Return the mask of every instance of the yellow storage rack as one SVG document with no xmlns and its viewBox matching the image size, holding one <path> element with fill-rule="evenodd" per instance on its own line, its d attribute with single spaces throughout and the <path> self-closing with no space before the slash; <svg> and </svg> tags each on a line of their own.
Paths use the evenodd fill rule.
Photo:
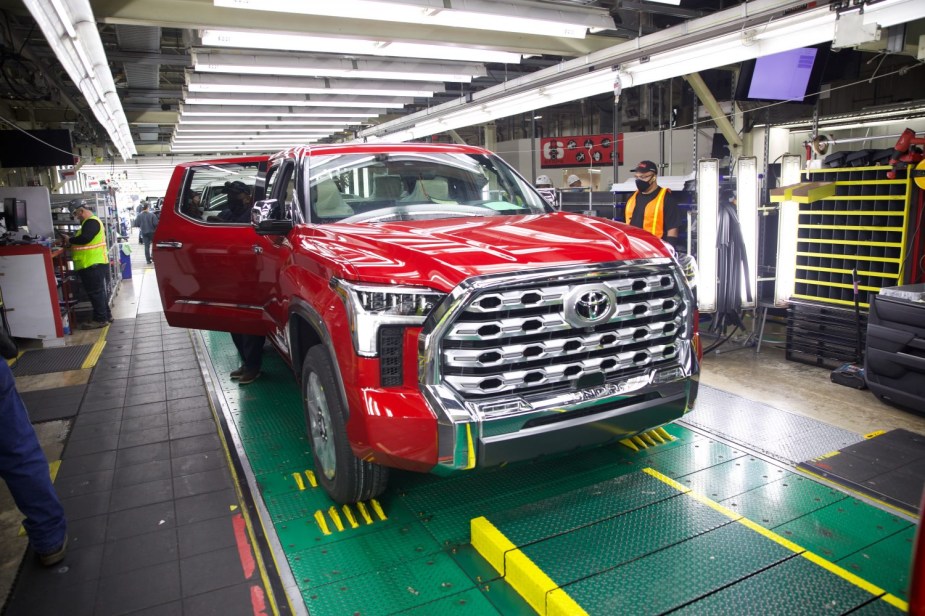
<svg viewBox="0 0 925 616">
<path fill-rule="evenodd" d="M 799 204 L 799 211 L 795 298 L 848 306 L 854 306 L 852 269 L 858 269 L 860 307 L 868 309 L 870 295 L 878 293 L 881 288 L 901 285 L 903 281 L 903 264 L 905 259 L 907 225 L 911 204 L 912 183 L 908 171 L 899 172 L 897 179 L 887 179 L 890 166 L 812 169 L 803 172 L 803 181 L 824 184 L 834 183 L 834 194 Z"/>
</svg>

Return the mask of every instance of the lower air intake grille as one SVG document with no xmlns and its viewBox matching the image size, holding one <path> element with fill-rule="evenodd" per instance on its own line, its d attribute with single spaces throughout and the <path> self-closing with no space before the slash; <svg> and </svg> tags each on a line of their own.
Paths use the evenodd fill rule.
<svg viewBox="0 0 925 616">
<path fill-rule="evenodd" d="M 402 363 L 404 327 L 380 327 L 378 334 L 378 343 L 380 367 L 380 378 L 381 386 L 387 387 L 392 386 L 399 386 L 403 384 Z"/>
</svg>

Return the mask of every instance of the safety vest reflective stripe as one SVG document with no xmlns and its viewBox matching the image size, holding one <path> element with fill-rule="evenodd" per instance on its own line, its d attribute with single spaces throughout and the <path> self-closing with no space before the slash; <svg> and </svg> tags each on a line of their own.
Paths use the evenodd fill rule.
<svg viewBox="0 0 925 616">
<path fill-rule="evenodd" d="M 106 246 L 105 242 L 97 243 L 85 245 L 79 245 L 81 246 L 76 245 L 72 246 L 72 250 L 78 251 L 83 250 L 88 250 Z"/>
<path fill-rule="evenodd" d="M 96 220 L 99 225 L 99 232 L 94 236 L 89 244 L 77 245 L 71 245 L 72 252 L 71 255 L 75 270 L 81 270 L 99 264 L 108 264 L 108 258 L 103 225 L 99 218 L 95 216 L 92 216 L 81 223 L 81 228 L 75 236 L 81 236 L 84 228 L 84 224 L 89 220 Z"/>
<path fill-rule="evenodd" d="M 668 188 L 660 188 L 654 200 L 650 201 L 646 206 L 643 219 L 643 224 L 642 228 L 648 231 L 657 237 L 661 238 L 664 230 L 663 224 L 664 224 L 663 210 L 665 198 L 670 191 Z M 625 220 L 627 224 L 631 224 L 636 204 L 636 197 L 638 193 L 634 193 L 627 201 L 625 212 Z"/>
</svg>

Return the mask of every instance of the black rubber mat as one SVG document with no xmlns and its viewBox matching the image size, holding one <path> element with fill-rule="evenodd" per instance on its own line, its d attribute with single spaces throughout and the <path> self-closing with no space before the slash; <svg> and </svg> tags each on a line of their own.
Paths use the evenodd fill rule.
<svg viewBox="0 0 925 616">
<path fill-rule="evenodd" d="M 925 436 L 902 429 L 896 429 L 815 459 L 797 464 L 798 468 L 823 477 L 830 481 L 886 503 L 911 514 L 919 514 L 920 500 L 925 482 Z"/>
<path fill-rule="evenodd" d="M 76 416 L 86 388 L 86 384 L 51 389 L 26 392 L 20 394 L 28 411 L 30 419 L 34 423 L 70 418 Z"/>
<path fill-rule="evenodd" d="M 35 375 L 80 369 L 88 355 L 93 345 L 79 345 L 55 348 L 31 350 L 27 351 L 21 356 L 13 367 L 13 375 L 18 376 Z"/>
</svg>

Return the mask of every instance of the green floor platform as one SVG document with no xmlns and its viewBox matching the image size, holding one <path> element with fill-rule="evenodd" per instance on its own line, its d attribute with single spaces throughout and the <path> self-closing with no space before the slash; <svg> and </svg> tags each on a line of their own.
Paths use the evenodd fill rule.
<svg viewBox="0 0 925 616">
<path fill-rule="evenodd" d="M 904 611 L 914 524 L 787 468 L 679 425 L 666 427 L 674 441 L 636 452 L 617 444 L 581 453 L 446 478 L 393 471 L 389 489 L 380 499 L 352 507 L 336 507 L 315 484 L 299 392 L 292 374 L 279 357 L 267 350 L 261 379 L 243 388 L 226 376 L 239 362 L 228 334 L 203 332 L 201 338 L 215 374 L 225 416 L 235 432 L 263 502 L 280 547 L 308 613 L 312 615 L 585 613 L 592 614 L 726 613 L 797 614 L 898 614 Z"/>
</svg>

